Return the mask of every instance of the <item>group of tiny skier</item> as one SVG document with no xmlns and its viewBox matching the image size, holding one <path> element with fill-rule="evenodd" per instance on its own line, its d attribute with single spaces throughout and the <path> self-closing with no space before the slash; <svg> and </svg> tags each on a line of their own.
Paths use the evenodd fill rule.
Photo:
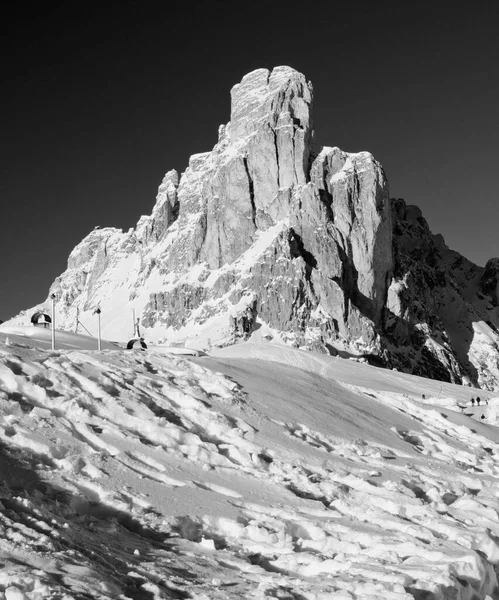
<svg viewBox="0 0 499 600">
<path fill-rule="evenodd" d="M 481 399 L 478 395 L 476 398 L 476 400 L 473 396 L 470 400 L 472 407 L 475 407 L 475 403 L 477 407 L 480 407 Z M 480 419 L 484 420 L 486 418 L 484 414 L 482 414 L 480 418 Z M 485 398 L 485 404 L 488 405 L 488 398 Z"/>
<path fill-rule="evenodd" d="M 472 406 L 475 406 L 475 402 L 477 406 L 480 406 L 481 400 L 481 399 L 478 395 L 475 401 L 475 398 L 473 396 L 470 401 L 471 401 Z M 485 398 L 485 404 L 489 405 L 488 404 L 488 398 Z"/>
<path fill-rule="evenodd" d="M 472 407 L 474 408 L 475 406 L 480 407 L 482 399 L 478 396 L 475 399 L 473 396 L 470 400 Z M 486 396 L 484 400 L 485 401 L 485 405 L 489 405 L 488 399 Z M 460 405 L 461 410 L 464 411 L 466 410 L 466 406 Z M 484 414 L 482 414 L 480 418 L 483 420 L 486 418 Z M 426 400 L 426 395 L 422 393 L 422 398 Z M 468 413 L 467 416 L 472 416 L 473 413 Z"/>
</svg>

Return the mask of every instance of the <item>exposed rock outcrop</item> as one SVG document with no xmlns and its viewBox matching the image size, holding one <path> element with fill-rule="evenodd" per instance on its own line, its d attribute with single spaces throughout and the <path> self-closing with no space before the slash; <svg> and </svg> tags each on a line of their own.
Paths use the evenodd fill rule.
<svg viewBox="0 0 499 600">
<path fill-rule="evenodd" d="M 483 294 L 489 297 L 494 307 L 499 306 L 499 258 L 493 258 L 488 261 L 485 267 L 485 269 L 480 279 L 479 286 L 479 291 Z"/>
<path fill-rule="evenodd" d="M 231 91 L 231 121 L 219 128 L 218 141 L 212 151 L 193 155 L 183 176 L 169 170 L 161 184 L 151 216 L 141 217 L 135 229 L 125 232 L 111 228 L 94 230 L 70 254 L 67 271 L 57 278 L 49 291 L 57 295 L 58 324 L 70 329 L 80 323 L 91 332 L 95 330 L 92 314 L 97 305 L 102 309 L 103 334 L 110 339 L 123 340 L 133 334 L 136 314 L 150 339 L 207 347 L 253 336 L 328 352 L 370 357 L 380 363 L 425 375 L 453 381 L 467 380 L 489 387 L 498 386 L 497 347 L 497 262 L 484 271 L 447 249 L 441 238 L 432 235 L 419 210 L 399 200 L 391 204 L 383 167 L 367 152 L 347 153 L 335 147 L 313 146 L 312 87 L 301 74 L 286 66 L 271 70 L 259 69 L 245 76 Z"/>
<path fill-rule="evenodd" d="M 177 191 L 179 180 L 178 174 L 175 170 L 171 170 L 165 176 L 159 187 L 155 205 L 151 216 L 143 216 L 139 221 L 136 228 L 136 236 L 145 244 L 154 244 L 158 242 L 178 216 L 179 210 L 179 205 Z"/>
<path fill-rule="evenodd" d="M 491 300 L 483 296 L 483 286 L 493 292 L 494 269 L 478 267 L 446 246 L 441 236 L 432 234 L 419 208 L 407 205 L 402 199 L 392 201 L 393 213 L 394 275 L 388 290 L 384 338 L 390 362 L 403 370 L 427 377 L 458 383 L 469 381 L 486 389 L 499 389 L 499 313 Z"/>
<path fill-rule="evenodd" d="M 186 327 L 195 310 L 198 322 L 214 315 L 213 306 L 218 303 L 218 313 L 228 310 L 249 293 L 255 293 L 257 315 L 269 328 L 284 332 L 284 337 L 305 344 L 312 339 L 339 345 L 357 352 L 361 349 L 371 352 L 380 350 L 376 325 L 381 323 L 391 263 L 391 217 L 387 184 L 382 168 L 369 153 L 348 154 L 336 148 L 312 149 L 311 87 L 302 75 L 287 67 L 278 67 L 271 72 L 262 69 L 249 74 L 232 91 L 231 122 L 219 130 L 219 141 L 212 152 L 193 156 L 178 186 L 179 218 L 167 251 L 158 258 L 159 268 L 172 283 L 151 296 L 144 309 L 144 325 L 151 328 L 161 324 L 173 328 Z M 197 264 L 206 269 L 203 281 L 185 285 L 184 278 Z"/>
</svg>

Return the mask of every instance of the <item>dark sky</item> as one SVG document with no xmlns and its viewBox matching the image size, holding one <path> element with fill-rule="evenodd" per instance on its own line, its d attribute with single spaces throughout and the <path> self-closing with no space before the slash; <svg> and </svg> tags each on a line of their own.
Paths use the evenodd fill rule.
<svg viewBox="0 0 499 600">
<path fill-rule="evenodd" d="M 128 229 L 152 210 L 158 185 L 167 169 L 185 170 L 190 154 L 210 150 L 216 142 L 218 126 L 230 119 L 230 88 L 252 69 L 288 64 L 306 75 L 314 84 L 316 142 L 350 151 L 369 150 L 384 165 L 392 195 L 420 206 L 433 232 L 443 234 L 448 245 L 480 265 L 498 254 L 498 167 L 497 138 L 499 119 L 499 14 L 494 2 L 452 3 L 360 2 L 174 2 L 117 2 L 107 9 L 102 2 L 50 1 L 2 14 L 1 177 L 0 320 L 43 301 L 54 278 L 65 270 L 69 251 L 97 225 Z"/>
</svg>

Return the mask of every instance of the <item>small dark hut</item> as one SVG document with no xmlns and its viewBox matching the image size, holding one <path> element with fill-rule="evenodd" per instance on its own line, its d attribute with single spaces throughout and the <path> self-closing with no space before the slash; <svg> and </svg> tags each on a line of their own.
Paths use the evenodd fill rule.
<svg viewBox="0 0 499 600">
<path fill-rule="evenodd" d="M 135 343 L 139 342 L 141 347 L 141 349 L 147 349 L 147 345 L 144 340 L 144 338 L 132 338 L 127 344 L 127 349 L 133 349 L 135 344 Z"/>
<path fill-rule="evenodd" d="M 50 316 L 46 314 L 39 311 L 37 311 L 32 315 L 31 319 L 31 323 L 36 326 L 42 326 L 46 328 L 51 324 L 52 320 Z"/>
</svg>

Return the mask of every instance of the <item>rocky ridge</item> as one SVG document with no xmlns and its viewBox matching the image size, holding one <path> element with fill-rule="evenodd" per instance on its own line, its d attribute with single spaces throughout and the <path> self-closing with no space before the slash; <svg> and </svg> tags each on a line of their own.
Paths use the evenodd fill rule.
<svg viewBox="0 0 499 600">
<path fill-rule="evenodd" d="M 499 311 L 494 301 L 494 292 L 497 288 L 497 273 L 494 269 L 497 259 L 491 259 L 484 269 L 474 264 L 458 253 L 449 249 L 440 235 L 433 235 L 419 208 L 407 205 L 402 199 L 392 200 L 394 273 L 388 292 L 384 334 L 392 361 L 402 370 L 436 379 L 497 390 L 499 385 Z"/>
<path fill-rule="evenodd" d="M 135 314 L 139 319 L 140 331 L 155 341 L 208 347 L 228 344 L 243 339 L 264 339 L 346 356 L 365 357 L 376 363 L 450 381 L 499 388 L 499 346 L 497 296 L 498 271 L 495 264 L 483 270 L 447 248 L 440 238 L 432 235 L 418 208 L 391 200 L 383 168 L 368 152 L 348 153 L 334 147 L 317 148 L 313 143 L 312 88 L 303 75 L 288 67 L 259 69 L 245 76 L 231 91 L 231 122 L 219 128 L 219 140 L 211 152 L 193 155 L 184 174 L 169 171 L 161 184 L 153 211 L 127 232 L 111 228 L 93 230 L 70 254 L 67 270 L 51 285 L 50 294 L 56 293 L 58 326 L 95 331 L 94 309 L 101 308 L 104 337 L 123 341 L 134 333 Z"/>
</svg>

